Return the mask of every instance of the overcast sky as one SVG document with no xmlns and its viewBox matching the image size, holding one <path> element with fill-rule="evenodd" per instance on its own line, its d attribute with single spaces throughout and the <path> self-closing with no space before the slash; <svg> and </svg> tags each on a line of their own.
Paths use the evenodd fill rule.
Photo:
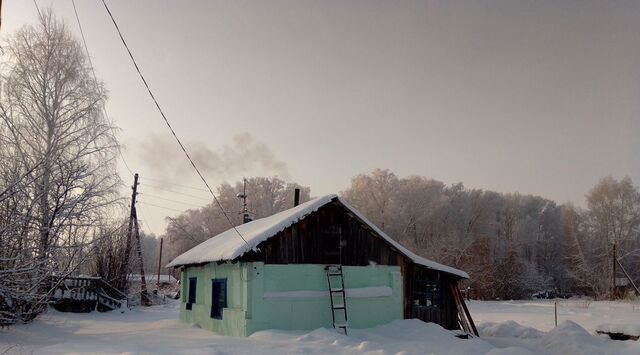
<svg viewBox="0 0 640 355">
<path fill-rule="evenodd" d="M 228 1 L 107 1 L 134 54 L 174 128 L 200 160 L 211 185 L 248 176 L 277 174 L 311 187 L 313 196 L 345 190 L 353 175 L 387 167 L 400 176 L 419 174 L 449 183 L 462 182 L 469 187 L 540 195 L 557 201 L 584 204 L 584 195 L 603 175 L 630 176 L 637 186 L 640 179 L 640 1 Z M 205 201 L 143 187 L 145 181 L 206 198 L 204 191 L 183 189 L 172 184 L 203 187 L 186 164 L 135 72 L 100 0 L 75 0 L 96 72 L 109 90 L 108 113 L 121 129 L 123 152 L 131 168 L 141 174 L 142 191 L 200 206 Z M 37 19 L 32 0 L 3 0 L 1 37 Z M 37 1 L 41 8 L 51 5 L 75 33 L 79 33 L 70 0 Z M 164 227 L 163 217 L 177 212 L 142 204 L 149 227 L 158 234 Z M 180 210 L 190 206 L 142 196 L 142 201 Z M 121 174 L 129 181 L 127 169 L 120 167 Z"/>
</svg>

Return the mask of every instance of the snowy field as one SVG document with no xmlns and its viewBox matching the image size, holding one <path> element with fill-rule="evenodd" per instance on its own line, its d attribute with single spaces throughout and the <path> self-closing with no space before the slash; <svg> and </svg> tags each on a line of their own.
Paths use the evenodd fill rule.
<svg viewBox="0 0 640 355">
<path fill-rule="evenodd" d="M 636 333 L 640 332 L 640 302 L 621 302 L 578 300 L 558 300 L 558 328 L 554 323 L 554 300 L 536 300 L 534 301 L 472 301 L 468 303 L 473 318 L 483 339 L 496 347 L 503 348 L 513 346 L 524 348 L 536 354 L 640 354 L 640 341 L 614 341 L 603 335 L 595 335 L 595 331 L 605 325 L 614 329 L 631 329 Z"/>
<path fill-rule="evenodd" d="M 231 354 L 466 354 L 514 355 L 541 354 L 640 354 L 640 341 L 611 341 L 607 337 L 591 335 L 600 323 L 623 324 L 638 324 L 640 320 L 640 304 L 609 302 L 559 301 L 559 327 L 554 329 L 553 302 L 547 301 L 480 302 L 471 301 L 470 309 L 482 335 L 483 339 L 461 340 L 436 325 L 413 320 L 405 320 L 366 330 L 352 330 L 348 338 L 330 329 L 320 329 L 308 332 L 263 331 L 246 338 L 225 337 L 187 325 L 178 320 L 177 303 L 135 310 L 125 313 L 100 313 L 82 314 L 62 313 L 52 310 L 31 324 L 0 330 L 0 354 Z"/>
</svg>

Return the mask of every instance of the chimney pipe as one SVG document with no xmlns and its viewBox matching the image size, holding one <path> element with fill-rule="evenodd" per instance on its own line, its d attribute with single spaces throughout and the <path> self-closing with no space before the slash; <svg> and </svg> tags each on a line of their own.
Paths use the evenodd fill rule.
<svg viewBox="0 0 640 355">
<path fill-rule="evenodd" d="M 295 188 L 294 193 L 294 207 L 298 206 L 300 202 L 300 190 L 299 188 Z"/>
</svg>

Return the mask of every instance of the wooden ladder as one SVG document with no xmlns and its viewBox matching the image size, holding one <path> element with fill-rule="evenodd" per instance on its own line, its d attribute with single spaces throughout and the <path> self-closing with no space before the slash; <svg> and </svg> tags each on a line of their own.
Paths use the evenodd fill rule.
<svg viewBox="0 0 640 355">
<path fill-rule="evenodd" d="M 342 265 L 329 265 L 325 267 L 329 289 L 333 324 L 334 329 L 343 329 L 346 336 L 347 335 L 348 321 L 346 305 L 346 297 Z M 343 319 L 336 319 L 336 313 L 341 311 L 343 312 Z M 339 277 L 339 284 L 337 283 Z"/>
</svg>

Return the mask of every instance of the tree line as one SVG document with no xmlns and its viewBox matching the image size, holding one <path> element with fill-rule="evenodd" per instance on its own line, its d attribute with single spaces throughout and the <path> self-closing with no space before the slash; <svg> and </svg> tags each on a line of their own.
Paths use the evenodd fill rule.
<svg viewBox="0 0 640 355">
<path fill-rule="evenodd" d="M 581 209 L 570 203 L 560 204 L 543 197 L 465 188 L 462 183 L 447 185 L 439 181 L 419 176 L 400 178 L 390 171 L 379 169 L 353 177 L 350 186 L 340 194 L 389 235 L 421 256 L 467 271 L 471 276 L 464 287 L 469 287 L 472 297 L 483 299 L 523 299 L 544 291 L 559 296 L 584 295 L 599 298 L 610 297 L 613 283 L 613 249 L 615 244 L 618 259 L 635 282 L 640 282 L 640 194 L 628 176 L 620 180 L 609 177 L 602 178 L 586 195 L 586 207 Z M 190 210 L 174 218 L 169 218 L 165 236 L 168 240 L 168 260 L 228 228 L 228 224 L 217 206 L 211 205 L 200 209 Z M 292 207 L 293 189 L 301 186 L 276 178 L 253 178 L 248 180 L 249 208 L 257 219 Z M 234 224 L 242 223 L 239 212 L 241 208 L 236 192 L 242 191 L 242 182 L 237 182 L 234 187 L 226 183 L 217 188 L 224 210 L 233 211 Z M 310 199 L 310 187 L 303 187 L 303 201 Z M 622 270 L 618 267 L 616 277 L 625 280 Z"/>
<path fill-rule="evenodd" d="M 400 178 L 388 170 L 376 170 L 371 173 L 356 176 L 347 190 L 343 192 L 344 197 L 387 233 L 420 255 L 467 271 L 471 277 L 468 283 L 472 296 L 483 299 L 514 299 L 527 298 L 538 292 L 550 291 L 557 295 L 587 295 L 600 298 L 611 296 L 613 281 L 613 249 L 615 245 L 620 262 L 634 280 L 640 281 L 640 195 L 629 177 L 619 180 L 609 177 L 602 178 L 586 195 L 586 208 L 579 208 L 572 204 L 559 204 L 543 197 L 465 188 L 461 183 L 448 186 L 439 181 L 419 176 Z M 619 266 L 617 277 L 624 278 Z"/>
</svg>

